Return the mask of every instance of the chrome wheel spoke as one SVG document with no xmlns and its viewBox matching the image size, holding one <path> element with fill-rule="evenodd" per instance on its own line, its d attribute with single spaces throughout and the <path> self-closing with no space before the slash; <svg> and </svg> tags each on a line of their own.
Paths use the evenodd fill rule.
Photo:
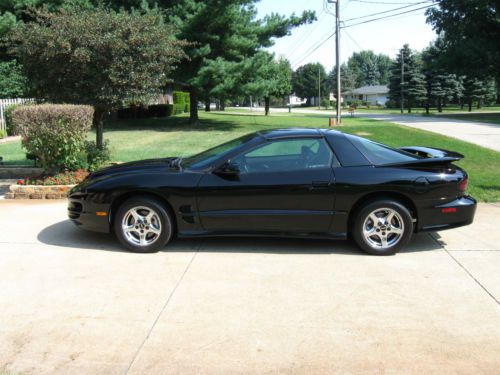
<svg viewBox="0 0 500 375">
<path fill-rule="evenodd" d="M 134 209 L 133 209 L 129 211 L 130 214 L 133 218 L 135 223 L 136 222 L 140 221 L 142 220 L 142 216 Z"/>
<path fill-rule="evenodd" d="M 379 236 L 381 241 L 381 246 L 383 247 L 387 247 L 388 245 L 387 236 L 383 235 L 381 236 Z"/>
<path fill-rule="evenodd" d="M 152 210 L 150 210 L 148 214 L 145 217 L 145 219 L 147 223 L 151 223 L 153 219 L 153 217 L 157 214 Z"/>
<path fill-rule="evenodd" d="M 124 226 L 123 230 L 128 233 L 133 232 L 138 232 L 134 225 L 129 225 L 131 226 L 125 227 Z"/>
<path fill-rule="evenodd" d="M 374 214 L 376 213 L 371 213 L 369 216 L 370 219 L 372 220 L 374 228 L 379 222 L 379 218 Z"/>
<path fill-rule="evenodd" d="M 393 210 L 391 213 L 390 211 L 386 217 L 386 224 L 391 225 L 392 221 L 394 217 L 395 213 Z"/>
<path fill-rule="evenodd" d="M 390 232 L 395 234 L 400 235 L 404 232 L 403 231 L 402 229 L 391 225 L 390 230 Z"/>
<path fill-rule="evenodd" d="M 146 233 L 140 233 L 139 237 L 140 243 L 140 245 L 144 246 L 147 245 L 146 237 Z"/>
<path fill-rule="evenodd" d="M 161 233 L 161 229 L 156 227 L 152 225 L 149 228 L 149 232 L 152 233 L 159 235 Z"/>
</svg>

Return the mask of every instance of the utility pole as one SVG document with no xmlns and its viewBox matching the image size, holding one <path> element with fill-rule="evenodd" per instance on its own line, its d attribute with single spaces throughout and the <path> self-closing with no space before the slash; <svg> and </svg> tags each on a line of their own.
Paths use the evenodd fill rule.
<svg viewBox="0 0 500 375">
<path fill-rule="evenodd" d="M 335 37 L 336 43 L 336 65 L 337 69 L 336 74 L 337 79 L 336 96 L 336 123 L 339 125 L 341 122 L 341 102 L 342 98 L 341 91 L 341 85 L 340 62 L 340 0 L 327 0 L 328 3 L 336 3 L 336 9 L 335 13 L 336 21 Z"/>
<path fill-rule="evenodd" d="M 319 64 L 318 67 L 318 109 L 321 109 L 321 83 L 320 70 L 321 66 Z"/>
<path fill-rule="evenodd" d="M 400 92 L 401 98 L 400 97 L 401 102 L 400 105 L 401 114 L 405 113 L 404 112 L 404 51 L 405 50 L 401 49 L 401 75 Z"/>
<path fill-rule="evenodd" d="M 341 121 L 341 91 L 340 58 L 340 0 L 336 0 L 336 50 L 337 82 L 337 90 L 336 113 L 336 117 L 337 125 L 340 125 Z"/>
</svg>

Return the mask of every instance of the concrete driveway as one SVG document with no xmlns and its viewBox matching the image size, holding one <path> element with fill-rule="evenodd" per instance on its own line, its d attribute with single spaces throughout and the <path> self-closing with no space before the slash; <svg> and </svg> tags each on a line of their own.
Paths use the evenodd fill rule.
<svg viewBox="0 0 500 375">
<path fill-rule="evenodd" d="M 160 253 L 143 255 L 123 252 L 111 236 L 82 232 L 65 219 L 65 203 L 0 201 L 0 374 L 121 374 L 260 373 L 389 373 L 460 373 L 491 374 L 500 372 L 500 205 L 481 204 L 474 225 L 436 235 L 422 234 L 416 236 L 407 250 L 392 257 L 374 257 L 359 253 L 352 243 L 308 240 L 228 239 L 178 240 Z"/>
</svg>

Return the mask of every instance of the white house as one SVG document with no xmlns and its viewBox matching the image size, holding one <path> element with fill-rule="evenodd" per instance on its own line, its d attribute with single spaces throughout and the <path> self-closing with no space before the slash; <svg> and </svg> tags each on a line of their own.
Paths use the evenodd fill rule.
<svg viewBox="0 0 500 375">
<path fill-rule="evenodd" d="M 384 85 L 375 85 L 371 86 L 364 86 L 344 93 L 346 101 L 354 100 L 358 100 L 365 101 L 372 105 L 384 105 L 389 100 L 388 96 L 389 90 L 388 86 Z"/>
</svg>

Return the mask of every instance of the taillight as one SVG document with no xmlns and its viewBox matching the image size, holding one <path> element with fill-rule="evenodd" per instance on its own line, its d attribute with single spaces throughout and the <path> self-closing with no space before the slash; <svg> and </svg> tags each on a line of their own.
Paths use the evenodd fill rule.
<svg viewBox="0 0 500 375">
<path fill-rule="evenodd" d="M 459 182 L 458 187 L 459 191 L 463 192 L 463 193 L 467 190 L 468 184 L 468 177 L 466 176 L 463 180 Z"/>
</svg>

